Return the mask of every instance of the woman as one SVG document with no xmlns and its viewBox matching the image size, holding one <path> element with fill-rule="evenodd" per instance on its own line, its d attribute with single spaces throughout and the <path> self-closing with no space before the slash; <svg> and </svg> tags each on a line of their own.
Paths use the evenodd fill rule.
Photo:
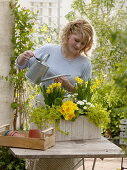
<svg viewBox="0 0 127 170">
<path fill-rule="evenodd" d="M 91 78 L 91 64 L 90 60 L 87 56 L 87 52 L 92 48 L 93 44 L 93 42 L 94 32 L 92 27 L 88 21 L 82 19 L 74 21 L 73 21 L 67 24 L 63 30 L 61 37 L 61 45 L 47 44 L 37 49 L 33 52 L 31 51 L 27 51 L 20 55 L 17 60 L 17 66 L 22 69 L 26 68 L 31 66 L 35 60 L 35 57 L 42 58 L 46 53 L 51 54 L 46 62 L 48 64 L 49 68 L 48 72 L 46 73 L 45 78 L 47 78 L 53 76 L 54 74 L 59 75 L 71 75 L 69 76 L 63 76 L 42 83 L 47 86 L 54 82 L 61 82 L 63 87 L 69 91 L 74 92 L 74 85 L 75 81 L 74 80 L 76 76 L 77 76 L 83 79 L 88 80 Z M 37 169 L 39 169 L 39 167 L 43 167 L 47 170 L 51 169 L 52 166 L 54 170 L 62 169 L 71 169 L 76 163 L 77 165 L 77 158 L 73 158 L 55 159 L 50 159 L 50 165 L 49 163 L 49 159 L 44 158 L 46 159 L 39 159 L 38 163 L 37 164 Z M 43 97 L 38 96 L 37 99 L 37 104 L 42 105 L 44 105 L 43 98 Z"/>
<path fill-rule="evenodd" d="M 62 76 L 54 79 L 54 81 L 55 82 L 61 82 L 63 87 L 69 91 L 74 92 L 74 78 L 77 76 L 83 79 L 87 80 L 91 78 L 91 64 L 90 60 L 87 56 L 87 52 L 92 48 L 93 44 L 93 42 L 94 32 L 92 27 L 88 21 L 82 19 L 74 21 L 73 21 L 67 24 L 67 25 L 63 30 L 61 37 L 61 45 L 47 44 L 35 50 L 34 52 L 30 51 L 26 51 L 20 55 L 19 56 L 17 60 L 17 65 L 20 69 L 24 69 L 31 66 L 35 60 L 35 56 L 38 58 L 43 58 L 44 55 L 48 53 L 50 56 L 47 61 L 49 68 L 48 72 L 46 73 L 45 78 L 50 77 L 54 75 L 71 75 L 69 76 Z M 47 86 L 53 83 L 53 80 L 50 80 L 43 83 Z"/>
</svg>

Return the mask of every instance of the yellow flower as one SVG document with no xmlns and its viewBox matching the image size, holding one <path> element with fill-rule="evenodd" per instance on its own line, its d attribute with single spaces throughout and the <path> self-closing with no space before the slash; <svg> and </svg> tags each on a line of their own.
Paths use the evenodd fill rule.
<svg viewBox="0 0 127 170">
<path fill-rule="evenodd" d="M 50 91 L 52 90 L 48 89 L 47 88 L 46 93 L 50 94 L 52 92 Z"/>
<path fill-rule="evenodd" d="M 30 30 L 30 32 L 31 32 L 35 33 L 36 31 L 36 30 L 33 26 Z"/>
<path fill-rule="evenodd" d="M 48 27 L 46 26 L 42 26 L 42 27 L 41 31 L 46 33 L 48 29 Z"/>
<path fill-rule="evenodd" d="M 55 88 L 56 87 L 60 88 L 61 87 L 61 83 L 59 82 L 57 83 L 52 83 L 52 87 Z"/>
<path fill-rule="evenodd" d="M 88 85 L 88 81 L 86 81 L 85 84 Z"/>
<path fill-rule="evenodd" d="M 61 83 L 59 81 L 57 84 L 57 87 L 61 88 L 59 87 L 61 87 Z"/>
<path fill-rule="evenodd" d="M 80 84 L 84 83 L 83 82 L 83 80 L 77 76 L 76 78 L 75 76 L 75 81 L 76 81 Z"/>
<path fill-rule="evenodd" d="M 69 114 L 65 116 L 65 120 L 70 120 L 74 118 L 75 118 L 75 114 Z"/>
<path fill-rule="evenodd" d="M 54 88 L 57 86 L 56 83 L 52 83 L 51 87 Z"/>
<path fill-rule="evenodd" d="M 49 85 L 46 91 L 46 93 L 50 94 L 52 92 L 53 88 L 53 86 L 51 85 Z"/>
<path fill-rule="evenodd" d="M 98 87 L 100 83 L 100 80 L 96 80 L 94 84 L 91 88 L 92 89 L 94 89 Z"/>
<path fill-rule="evenodd" d="M 53 90 L 55 88 L 61 88 L 61 83 L 59 82 L 57 83 L 53 83 L 47 87 L 46 93 L 50 94 Z"/>
<path fill-rule="evenodd" d="M 51 37 L 50 37 L 45 40 L 49 43 L 51 42 Z"/>
<path fill-rule="evenodd" d="M 75 118 L 75 113 L 74 115 L 75 110 L 78 110 L 77 104 L 76 104 L 69 100 L 67 100 L 67 101 L 63 103 L 63 104 L 59 110 L 66 120 L 72 120 L 70 119 Z"/>
</svg>

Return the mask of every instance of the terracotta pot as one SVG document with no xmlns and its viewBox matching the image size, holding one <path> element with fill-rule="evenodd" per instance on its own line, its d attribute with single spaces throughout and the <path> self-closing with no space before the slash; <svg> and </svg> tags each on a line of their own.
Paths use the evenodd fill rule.
<svg viewBox="0 0 127 170">
<path fill-rule="evenodd" d="M 29 132 L 29 137 L 32 138 L 41 138 L 41 130 L 37 129 L 31 129 Z"/>
</svg>

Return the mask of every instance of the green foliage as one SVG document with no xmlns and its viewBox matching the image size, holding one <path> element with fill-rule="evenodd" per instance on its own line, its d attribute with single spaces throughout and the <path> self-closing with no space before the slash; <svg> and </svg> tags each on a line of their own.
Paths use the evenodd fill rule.
<svg viewBox="0 0 127 170">
<path fill-rule="evenodd" d="M 76 76 L 75 81 L 77 82 L 75 85 L 75 93 L 70 93 L 70 94 L 61 87 L 61 83 L 53 83 L 46 88 L 44 85 L 41 89 L 42 92 L 44 97 L 44 101 L 46 106 L 36 106 L 38 107 L 32 109 L 31 114 L 31 121 L 38 125 L 39 129 L 40 128 L 45 124 L 52 124 L 56 122 L 56 120 L 62 119 L 74 121 L 77 117 L 81 115 L 85 115 L 94 123 L 99 127 L 106 128 L 106 126 L 110 119 L 109 117 L 109 113 L 106 108 L 103 107 L 103 105 L 99 99 L 96 103 L 93 99 L 93 103 L 90 103 L 92 98 L 92 96 L 96 91 L 100 82 L 99 80 L 96 80 L 92 82 L 91 80 L 87 82 Z"/>
<path fill-rule="evenodd" d="M 107 128 L 107 126 L 110 121 L 110 116 L 109 118 L 110 111 L 108 111 L 108 113 L 106 108 L 102 108 L 104 107 L 100 104 L 96 104 L 95 102 L 94 107 L 89 107 L 87 113 L 86 111 L 86 115 L 90 121 L 92 121 L 97 127 L 101 127 L 103 130 Z"/>
<path fill-rule="evenodd" d="M 14 157 L 9 151 L 7 147 L 0 147 L 0 169 L 3 170 L 25 170 L 25 160 L 17 158 Z"/>
<path fill-rule="evenodd" d="M 50 106 L 51 107 L 53 105 L 57 105 L 55 106 L 60 105 L 62 104 L 62 100 L 63 100 L 66 93 L 66 89 L 65 91 L 62 87 L 61 89 L 61 83 L 52 83 L 51 85 L 46 88 L 44 84 L 43 88 L 41 88 L 41 91 L 44 97 L 44 100 L 45 104 Z"/>
<path fill-rule="evenodd" d="M 126 88 L 127 91 L 127 59 L 124 60 L 120 63 L 117 64 L 118 69 L 117 70 L 114 74 L 113 76 L 113 80 L 114 79 L 117 86 L 121 87 L 121 89 L 124 88 Z"/>
<path fill-rule="evenodd" d="M 89 103 L 91 100 L 92 93 L 90 89 L 91 85 L 91 81 L 90 80 L 86 82 L 84 79 L 83 83 L 77 83 L 76 88 L 75 86 L 75 91 L 77 94 L 77 100 L 87 100 Z"/>
<path fill-rule="evenodd" d="M 14 88 L 14 97 L 13 102 L 11 106 L 14 110 L 14 116 L 15 114 L 13 125 L 14 123 L 14 129 L 16 129 L 16 126 L 17 116 L 20 115 L 20 125 L 22 129 L 25 121 L 26 123 L 28 118 L 27 112 L 28 114 L 29 110 L 29 106 L 31 105 L 30 102 L 34 99 L 31 99 L 34 92 L 34 97 L 36 92 L 36 87 L 31 85 L 30 87 L 30 84 L 26 85 L 27 83 L 26 79 L 24 75 L 25 75 L 26 70 L 18 69 L 16 68 L 15 63 L 17 56 L 18 56 L 25 51 L 30 50 L 34 50 L 38 45 L 51 42 L 58 42 L 58 32 L 56 28 L 51 28 L 47 26 L 49 25 L 43 24 L 39 24 L 37 20 L 37 17 L 38 13 L 35 14 L 35 13 L 30 10 L 26 8 L 21 7 L 18 2 L 18 0 L 15 0 L 15 3 L 10 2 L 10 6 L 12 13 L 13 18 L 14 16 L 14 27 L 12 41 L 14 49 L 13 54 L 14 55 L 10 58 L 11 66 L 11 67 L 9 75 L 9 79 L 12 84 Z M 31 90 L 31 94 L 30 94 L 29 90 L 29 86 Z"/>
<path fill-rule="evenodd" d="M 127 102 L 126 104 L 127 98 L 127 93 L 125 88 L 122 88 L 118 86 L 116 86 L 115 81 L 109 81 L 102 79 L 100 85 L 101 83 L 101 85 L 93 95 L 92 101 L 95 103 L 101 103 L 105 109 L 106 107 L 110 112 L 110 114 L 109 115 L 111 120 L 109 124 L 108 125 L 107 129 L 105 129 L 105 132 L 107 136 L 115 136 L 119 135 L 120 129 L 120 120 L 126 117 L 127 113 Z"/>
<path fill-rule="evenodd" d="M 31 111 L 30 117 L 30 121 L 33 122 L 38 125 L 38 128 L 42 128 L 42 126 L 46 126 L 54 124 L 57 119 L 58 121 L 61 117 L 61 113 L 60 115 L 59 108 L 60 108 L 59 106 L 55 106 L 53 105 L 52 107 L 48 106 L 44 107 L 39 107 L 39 106 L 35 108 Z"/>
<path fill-rule="evenodd" d="M 108 74 L 111 72 L 116 70 L 116 66 L 115 64 L 119 62 L 126 57 L 127 51 L 127 43 L 126 36 L 127 32 L 126 27 L 127 29 L 127 24 L 126 19 L 127 21 L 126 9 L 126 5 L 124 0 L 120 1 L 114 1 L 110 0 L 106 1 L 94 0 L 90 2 L 86 2 L 83 0 L 74 0 L 72 6 L 72 10 L 66 17 L 70 20 L 72 20 L 77 17 L 86 18 L 90 20 L 95 30 L 97 38 L 96 47 L 96 48 L 93 52 L 92 62 L 94 67 L 93 68 L 93 72 L 95 76 L 102 74 Z"/>
<path fill-rule="evenodd" d="M 16 0 L 15 3 L 10 2 L 10 6 L 12 13 L 13 18 L 14 16 L 14 30 L 12 39 L 13 47 L 13 55 L 10 60 L 11 65 L 10 63 L 11 68 L 9 74 L 9 78 L 14 88 L 14 97 L 13 102 L 11 105 L 11 106 L 14 110 L 14 116 L 15 114 L 13 125 L 14 123 L 14 129 L 16 129 L 16 125 L 17 117 L 18 114 L 22 115 L 22 118 L 21 129 L 23 125 L 22 124 L 23 123 L 26 112 L 26 108 L 23 106 L 26 106 L 27 101 L 25 101 L 24 96 L 25 91 L 24 84 L 24 83 L 26 80 L 25 75 L 24 77 L 25 71 L 23 70 L 18 69 L 15 67 L 15 63 L 17 56 L 18 56 L 22 53 L 27 50 L 32 50 L 34 47 L 35 42 L 32 36 L 32 29 L 35 24 L 36 15 L 28 9 L 24 8 L 20 8 L 22 7 L 18 4 L 18 0 Z"/>
<path fill-rule="evenodd" d="M 36 38 L 36 34 L 38 35 L 36 39 L 37 43 L 37 44 L 41 45 L 39 44 L 44 45 L 46 43 L 54 43 L 58 44 L 59 40 L 58 30 L 56 26 L 52 27 L 52 29 L 49 25 L 48 27 L 48 24 L 43 23 L 41 24 L 37 24 L 37 28 L 35 33 L 34 34 Z"/>
</svg>

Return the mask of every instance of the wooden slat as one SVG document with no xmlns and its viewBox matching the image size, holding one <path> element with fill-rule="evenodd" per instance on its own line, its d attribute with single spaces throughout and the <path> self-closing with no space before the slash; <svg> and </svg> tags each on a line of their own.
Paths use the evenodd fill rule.
<svg viewBox="0 0 127 170">
<path fill-rule="evenodd" d="M 126 142 L 122 139 L 121 138 L 119 144 L 123 145 L 127 145 L 127 142 Z"/>
<path fill-rule="evenodd" d="M 127 132 L 120 132 L 120 137 L 123 138 L 127 138 Z"/>
<path fill-rule="evenodd" d="M 121 119 L 121 124 L 126 124 L 127 126 L 127 119 Z"/>
<path fill-rule="evenodd" d="M 127 125 L 121 125 L 121 126 L 120 130 L 123 131 L 127 131 Z"/>
<path fill-rule="evenodd" d="M 80 116 L 74 121 L 72 121 L 60 120 L 60 125 L 59 123 L 60 130 L 62 130 L 64 132 L 69 132 L 68 136 L 67 134 L 66 136 L 65 134 L 58 131 L 56 131 L 56 141 L 60 141 L 73 140 L 92 139 L 96 139 L 101 137 L 101 132 L 100 128 L 98 128 L 95 124 L 91 122 L 84 116 Z"/>
</svg>

